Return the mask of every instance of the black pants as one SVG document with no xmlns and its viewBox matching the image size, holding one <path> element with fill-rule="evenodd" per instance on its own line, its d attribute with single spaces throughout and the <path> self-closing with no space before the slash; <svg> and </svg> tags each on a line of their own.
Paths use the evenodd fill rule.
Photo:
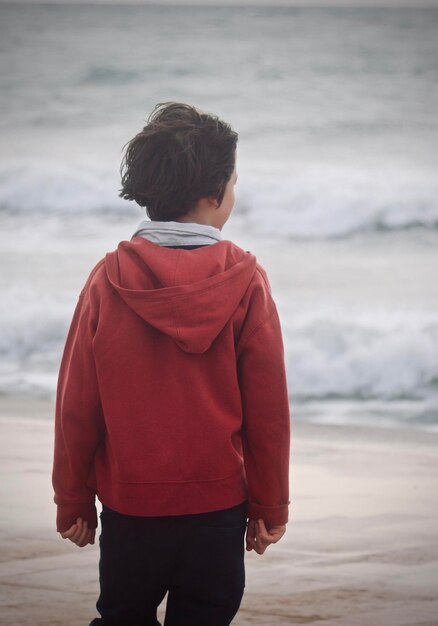
<svg viewBox="0 0 438 626">
<path fill-rule="evenodd" d="M 157 618 L 157 608 L 168 591 L 164 626 L 228 626 L 239 609 L 245 586 L 244 550 L 244 538 L 246 526 L 246 501 L 232 508 L 206 513 L 174 516 L 154 517 L 129 516 L 114 511 L 103 505 L 101 519 L 99 575 L 100 593 L 96 606 L 101 618 L 94 619 L 89 626 L 161 626 Z"/>
</svg>

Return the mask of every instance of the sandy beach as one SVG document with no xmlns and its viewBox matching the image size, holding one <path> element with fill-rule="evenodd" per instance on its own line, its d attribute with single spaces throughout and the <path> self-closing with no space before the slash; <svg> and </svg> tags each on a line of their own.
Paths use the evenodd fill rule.
<svg viewBox="0 0 438 626">
<path fill-rule="evenodd" d="M 291 471 L 291 518 L 285 537 L 262 556 L 246 552 L 247 585 L 241 608 L 233 623 L 237 626 L 256 625 L 264 626 L 323 623 L 328 626 L 430 626 L 438 624 L 438 548 L 436 528 L 438 509 L 438 435 L 418 431 L 309 424 L 295 419 L 292 426 Z M 81 549 L 60 538 L 55 528 L 55 506 L 52 499 L 51 474 L 53 427 L 47 416 L 53 414 L 53 404 L 45 401 L 28 401 L 3 398 L 1 402 L 1 502 L 0 543 L 1 623 L 13 626 L 86 626 L 97 613 L 95 608 L 98 592 L 98 544 Z M 158 616 L 164 616 L 165 600 Z"/>
</svg>

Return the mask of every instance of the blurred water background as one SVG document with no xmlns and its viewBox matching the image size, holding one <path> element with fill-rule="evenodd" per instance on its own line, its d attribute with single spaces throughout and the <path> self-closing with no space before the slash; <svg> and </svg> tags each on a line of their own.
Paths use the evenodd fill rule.
<svg viewBox="0 0 438 626">
<path fill-rule="evenodd" d="M 235 212 L 222 234 L 255 253 L 269 273 L 283 324 L 292 413 L 295 418 L 322 422 L 402 426 L 438 430 L 438 156 L 438 9 L 372 8 L 179 7 L 98 5 L 2 4 L 0 10 L 1 115 L 0 174 L 0 238 L 1 244 L 0 393 L 5 396 L 54 398 L 62 349 L 79 292 L 93 265 L 122 239 L 130 239 L 145 210 L 118 197 L 122 146 L 141 129 L 156 103 L 172 100 L 187 102 L 225 118 L 239 134 Z"/>
</svg>

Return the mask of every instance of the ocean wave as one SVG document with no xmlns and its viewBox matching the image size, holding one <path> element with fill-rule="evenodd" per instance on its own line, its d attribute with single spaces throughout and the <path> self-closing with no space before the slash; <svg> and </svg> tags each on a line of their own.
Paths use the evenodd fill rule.
<svg viewBox="0 0 438 626">
<path fill-rule="evenodd" d="M 241 184 L 240 218 L 251 231 L 260 234 L 281 236 L 292 239 L 332 239 L 349 237 L 359 233 L 374 233 L 419 228 L 436 229 L 438 225 L 438 181 L 427 172 L 419 171 L 406 176 L 401 171 L 399 179 L 384 173 L 360 171 L 353 168 L 346 170 L 318 167 L 276 176 L 260 176 L 259 181 L 251 176 Z"/>
<path fill-rule="evenodd" d="M 438 229 L 438 181 L 426 172 L 419 171 L 406 178 L 401 171 L 399 178 L 350 170 L 344 172 L 322 167 L 318 169 L 285 172 L 275 176 L 271 173 L 260 174 L 249 169 L 236 189 L 236 203 L 232 221 L 253 233 L 300 239 L 329 239 L 347 237 L 360 233 L 373 233 L 417 228 Z M 134 203 L 118 198 L 120 183 L 117 170 L 97 163 L 75 164 L 68 167 L 64 164 L 42 161 L 38 163 L 14 163 L 2 166 L 0 170 L 0 213 L 12 215 L 41 214 L 59 215 L 72 214 L 85 217 L 106 214 L 132 217 L 145 210 Z"/>
<path fill-rule="evenodd" d="M 422 312 L 386 311 L 370 311 L 360 314 L 342 310 L 325 311 L 321 313 L 294 313 L 279 305 L 283 329 L 287 371 L 291 400 L 300 402 L 345 400 L 420 401 L 438 393 L 438 316 Z M 0 352 L 3 364 L 0 374 L 0 393 L 20 392 L 54 397 L 56 374 L 75 304 L 76 295 L 42 293 L 36 287 L 23 290 L 17 285 L 4 290 L 5 305 L 0 316 Z"/>
<path fill-rule="evenodd" d="M 22 285 L 15 284 L 3 289 L 4 302 L 7 306 L 3 306 L 0 316 L 1 327 L 0 338 L 0 352 L 5 362 L 25 363 L 37 359 L 52 363 L 59 355 L 59 349 L 66 336 L 68 321 L 72 316 L 75 304 L 74 297 L 67 297 L 59 294 L 55 297 L 27 284 L 24 290 Z"/>
<path fill-rule="evenodd" d="M 330 313 L 298 315 L 283 314 L 283 323 L 286 359 L 291 396 L 304 402 L 316 400 L 366 400 L 375 399 L 387 401 L 408 400 L 422 400 L 438 392 L 438 355 L 436 348 L 438 341 L 438 315 L 422 313 L 389 311 L 347 314 L 344 310 Z"/>
<path fill-rule="evenodd" d="M 128 203 L 118 197 L 117 181 L 114 172 L 96 163 L 73 164 L 69 166 L 51 161 L 41 161 L 39 162 L 17 162 L 2 165 L 0 169 L 0 212 L 10 214 L 53 214 L 62 216 L 66 214 L 86 215 L 105 212 L 118 213 L 126 213 Z"/>
<path fill-rule="evenodd" d="M 181 63 L 177 63 L 170 65 L 163 63 L 156 63 L 137 69 L 118 67 L 111 65 L 94 65 L 86 69 L 80 76 L 78 81 L 79 85 L 91 85 L 94 87 L 97 85 L 118 85 L 130 83 L 136 86 L 154 81 L 162 80 L 164 75 L 169 80 L 181 77 L 194 76 L 199 77 L 208 74 L 208 69 L 203 71 L 198 68 L 194 68 Z"/>
<path fill-rule="evenodd" d="M 130 69 L 118 68 L 108 65 L 97 65 L 89 68 L 80 76 L 79 83 L 80 85 L 85 84 L 95 85 L 104 84 L 121 84 L 135 82 L 143 78 L 141 71 Z"/>
</svg>

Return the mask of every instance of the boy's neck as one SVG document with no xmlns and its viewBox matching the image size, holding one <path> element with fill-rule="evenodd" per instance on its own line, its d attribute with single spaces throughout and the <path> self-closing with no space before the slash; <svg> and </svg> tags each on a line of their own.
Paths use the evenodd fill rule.
<svg viewBox="0 0 438 626">
<path fill-rule="evenodd" d="M 221 231 L 229 216 L 224 217 L 222 214 L 221 208 L 217 206 L 217 201 L 213 198 L 201 198 L 198 202 L 189 212 L 182 216 L 173 220 L 174 221 L 185 223 L 194 223 L 213 227 Z"/>
<path fill-rule="evenodd" d="M 172 221 L 187 223 L 195 223 L 203 225 L 214 226 L 208 218 L 208 217 L 185 215 L 183 216 L 178 218 L 174 218 L 174 220 Z"/>
</svg>

